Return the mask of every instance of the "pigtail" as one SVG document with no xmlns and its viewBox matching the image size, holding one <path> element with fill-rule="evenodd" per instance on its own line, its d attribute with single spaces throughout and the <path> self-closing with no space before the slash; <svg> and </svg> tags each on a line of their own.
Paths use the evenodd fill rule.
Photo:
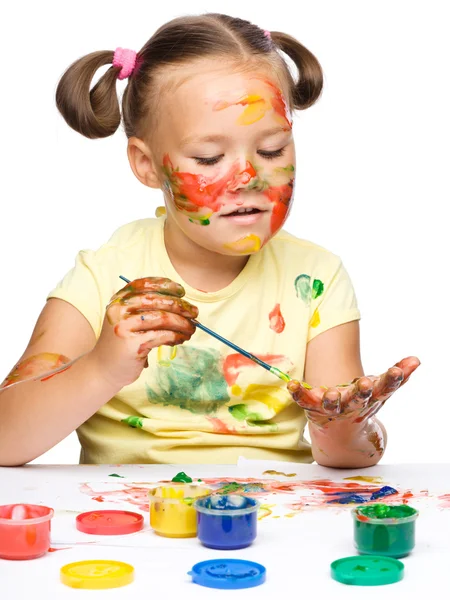
<svg viewBox="0 0 450 600">
<path fill-rule="evenodd" d="M 58 109 L 69 126 L 76 131 L 91 139 L 108 137 L 118 129 L 121 119 L 119 104 L 116 88 L 116 82 L 120 69 L 111 66 L 102 76 L 90 91 L 90 85 L 97 70 L 104 65 L 112 64 L 114 52 L 110 51 L 97 51 L 89 54 L 74 62 L 66 71 L 59 82 L 56 92 L 56 102 Z"/>
<path fill-rule="evenodd" d="M 272 41 L 276 47 L 292 59 L 298 70 L 299 75 L 298 80 L 291 91 L 291 100 L 295 109 L 303 110 L 313 105 L 320 95 L 323 87 L 323 73 L 319 62 L 315 56 L 305 47 L 294 38 L 287 34 L 280 32 L 271 32 L 270 34 Z"/>
</svg>

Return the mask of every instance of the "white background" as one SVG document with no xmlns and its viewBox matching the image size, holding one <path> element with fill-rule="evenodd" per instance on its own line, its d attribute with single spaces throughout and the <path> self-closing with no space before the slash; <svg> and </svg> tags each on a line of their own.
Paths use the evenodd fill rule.
<svg viewBox="0 0 450 600">
<path fill-rule="evenodd" d="M 362 352 L 366 374 L 380 373 L 405 356 L 416 354 L 423 363 L 409 383 L 392 398 L 380 415 L 389 432 L 389 443 L 383 462 L 449 462 L 447 367 L 449 330 L 448 279 L 449 138 L 449 71 L 450 47 L 444 1 L 301 1 L 279 3 L 198 1 L 162 3 L 149 1 L 83 0 L 60 3 L 27 1 L 3 7 L 0 28 L 1 126 L 2 142 L 0 202 L 1 317 L 0 380 L 6 375 L 24 350 L 47 293 L 71 267 L 80 248 L 98 248 L 122 223 L 154 215 L 155 207 L 162 203 L 160 193 L 142 186 L 130 171 L 126 155 L 126 139 L 122 130 L 105 140 L 89 140 L 72 131 L 59 115 L 54 102 L 55 87 L 64 70 L 77 58 L 92 51 L 125 47 L 139 50 L 159 25 L 178 15 L 219 11 L 251 20 L 265 29 L 283 31 L 296 37 L 317 56 L 326 74 L 323 95 L 314 107 L 297 114 L 294 127 L 298 158 L 295 203 L 286 229 L 297 236 L 309 239 L 341 256 L 353 280 L 362 313 Z M 74 433 L 36 462 L 71 463 L 78 462 L 78 442 Z M 118 89 L 121 93 L 126 82 L 119 82 Z"/>
</svg>

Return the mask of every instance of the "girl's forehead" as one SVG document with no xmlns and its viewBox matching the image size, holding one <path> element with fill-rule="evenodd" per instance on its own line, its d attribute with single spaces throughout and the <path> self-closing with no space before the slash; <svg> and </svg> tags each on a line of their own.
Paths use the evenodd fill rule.
<svg viewBox="0 0 450 600">
<path fill-rule="evenodd" d="M 221 68 L 216 65 L 200 65 L 196 70 L 186 68 L 178 70 L 178 78 L 173 77 L 170 87 L 166 88 L 165 99 L 160 106 L 162 112 L 159 124 L 165 121 L 169 128 L 161 127 L 161 131 L 170 136 L 170 132 L 178 136 L 184 136 L 186 130 L 197 130 L 206 128 L 211 131 L 229 129 L 242 132 L 242 125 L 253 125 L 252 129 L 257 129 L 270 121 L 274 121 L 284 127 L 290 128 L 289 111 L 280 83 L 268 69 L 257 68 L 253 69 Z M 243 128 L 248 131 L 248 127 Z"/>
</svg>

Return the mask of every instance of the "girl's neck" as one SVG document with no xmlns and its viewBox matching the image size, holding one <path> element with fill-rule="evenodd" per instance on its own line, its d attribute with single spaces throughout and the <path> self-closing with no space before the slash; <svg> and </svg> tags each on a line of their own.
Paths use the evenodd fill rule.
<svg viewBox="0 0 450 600">
<path fill-rule="evenodd" d="M 249 256 L 236 256 L 222 255 L 208 250 L 198 245 L 181 231 L 176 224 L 167 219 L 164 228 L 164 240 L 167 253 L 174 268 L 184 281 L 193 288 L 206 292 L 216 292 L 228 286 L 241 272 L 247 263 Z"/>
</svg>

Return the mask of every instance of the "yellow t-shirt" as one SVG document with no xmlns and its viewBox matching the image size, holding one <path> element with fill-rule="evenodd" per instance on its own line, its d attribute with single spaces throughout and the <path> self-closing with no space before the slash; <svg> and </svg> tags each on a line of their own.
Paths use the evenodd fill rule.
<svg viewBox="0 0 450 600">
<path fill-rule="evenodd" d="M 306 420 L 304 412 L 293 402 L 284 382 L 199 329 L 189 341 L 176 348 L 162 346 L 149 352 L 149 366 L 134 383 L 125 387 L 77 430 L 82 449 L 80 463 L 235 463 L 240 455 L 251 458 L 312 462 L 311 447 L 303 437 Z M 199 321 L 224 337 L 299 380 L 303 378 L 306 345 L 313 337 L 334 326 L 360 318 L 352 284 L 339 258 L 321 247 L 281 231 L 259 252 L 251 256 L 241 273 L 224 289 L 211 293 L 199 291 L 184 283 L 171 263 L 164 245 L 164 218 L 139 220 L 120 227 L 98 251 L 84 250 L 77 255 L 75 266 L 49 295 L 69 302 L 86 317 L 98 339 L 110 297 L 124 286 L 119 274 L 131 280 L 148 276 L 167 277 L 184 285 L 187 300 L 199 307 Z"/>
</svg>

